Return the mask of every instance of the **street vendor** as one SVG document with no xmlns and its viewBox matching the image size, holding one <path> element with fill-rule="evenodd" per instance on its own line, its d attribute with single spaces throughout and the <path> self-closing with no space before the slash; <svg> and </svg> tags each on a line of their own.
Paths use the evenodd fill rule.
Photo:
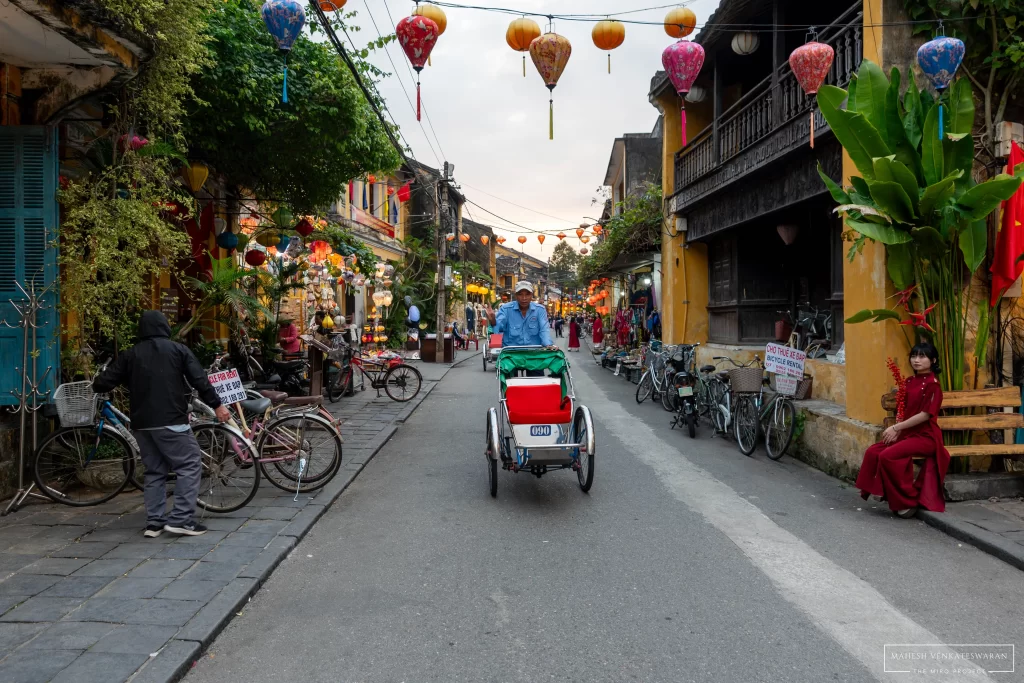
<svg viewBox="0 0 1024 683">
<path fill-rule="evenodd" d="M 292 354 L 297 353 L 301 350 L 298 330 L 294 323 L 291 319 L 281 319 L 279 322 L 279 343 L 285 354 Z"/>
<path fill-rule="evenodd" d="M 872 494 L 886 501 L 893 512 L 905 518 L 914 516 L 918 507 L 935 512 L 944 512 L 944 479 L 951 456 L 943 445 L 942 434 L 936 422 L 944 397 L 936 376 L 940 371 L 937 350 L 931 343 L 923 342 L 914 346 L 910 353 L 910 363 L 916 375 L 906 380 L 905 419 L 887 428 L 882 435 L 882 440 L 867 449 L 855 484 L 865 500 Z M 916 480 L 913 475 L 913 457 L 925 457 Z"/>
<path fill-rule="evenodd" d="M 493 333 L 503 333 L 503 346 L 542 346 L 556 349 L 550 335 L 546 310 L 542 305 L 533 302 L 533 285 L 526 281 L 519 281 L 515 288 L 515 301 L 503 304 L 496 313 L 490 306 L 485 307 L 485 313 L 493 328 Z"/>
</svg>

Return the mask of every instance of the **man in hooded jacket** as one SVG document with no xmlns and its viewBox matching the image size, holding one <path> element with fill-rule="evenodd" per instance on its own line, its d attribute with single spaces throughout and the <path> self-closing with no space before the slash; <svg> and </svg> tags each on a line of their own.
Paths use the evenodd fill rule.
<svg viewBox="0 0 1024 683">
<path fill-rule="evenodd" d="M 202 535 L 207 528 L 194 520 L 202 468 L 200 447 L 189 425 L 188 410 L 192 389 L 197 390 L 201 399 L 216 410 L 217 418 L 222 422 L 229 420 L 229 412 L 222 404 L 197 359 L 186 346 L 170 340 L 171 329 L 163 313 L 155 309 L 142 312 L 138 328 L 138 343 L 122 354 L 93 381 L 93 390 L 104 394 L 119 385 L 126 386 L 130 394 L 132 428 L 138 442 L 145 471 L 144 499 L 147 511 L 146 537 L 157 537 L 164 531 L 181 535 Z M 166 514 L 166 480 L 170 470 L 176 473 L 174 505 L 170 515 Z"/>
</svg>

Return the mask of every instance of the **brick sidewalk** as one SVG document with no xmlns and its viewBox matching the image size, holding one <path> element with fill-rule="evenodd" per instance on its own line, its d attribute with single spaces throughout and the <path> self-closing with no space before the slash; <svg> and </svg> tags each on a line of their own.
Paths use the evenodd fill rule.
<svg viewBox="0 0 1024 683">
<path fill-rule="evenodd" d="M 342 420 L 343 464 L 339 475 L 323 489 L 293 501 L 293 496 L 265 482 L 249 505 L 234 513 L 204 516 L 210 531 L 202 536 L 181 538 L 165 534 L 153 540 L 142 537 L 146 519 L 140 491 L 125 492 L 104 505 L 82 508 L 32 503 L 0 520 L 0 680 L 4 683 L 34 683 L 39 682 L 114 683 L 132 678 L 133 683 L 177 680 L 289 552 L 448 371 L 448 366 L 415 363 L 425 377 L 421 393 L 409 403 L 398 404 L 368 388 L 327 407 Z"/>
</svg>

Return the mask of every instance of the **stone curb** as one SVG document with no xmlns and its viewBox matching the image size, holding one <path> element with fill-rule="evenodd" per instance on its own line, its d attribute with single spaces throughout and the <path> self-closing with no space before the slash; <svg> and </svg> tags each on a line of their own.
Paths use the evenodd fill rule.
<svg viewBox="0 0 1024 683">
<path fill-rule="evenodd" d="M 480 355 L 482 355 L 483 351 L 474 350 L 471 355 L 466 356 L 464 359 L 457 361 L 447 368 L 449 369 L 460 366 L 464 363 L 475 358 Z"/>
<path fill-rule="evenodd" d="M 237 578 L 198 612 L 164 648 L 131 678 L 132 683 L 176 683 L 184 677 L 201 655 L 266 581 L 275 569 L 398 430 L 395 423 L 382 430 L 367 446 L 365 458 L 356 470 L 349 470 L 343 481 L 338 477 L 324 488 L 319 496 L 290 521 L 257 558 L 242 571 Z M 437 382 L 411 402 L 395 422 L 404 422 L 426 398 Z"/>
<path fill-rule="evenodd" d="M 919 510 L 916 516 L 927 524 L 957 539 L 965 542 L 1019 569 L 1024 571 L 1024 547 L 999 535 L 965 522 L 945 513 L 936 513 L 923 510 Z"/>
</svg>

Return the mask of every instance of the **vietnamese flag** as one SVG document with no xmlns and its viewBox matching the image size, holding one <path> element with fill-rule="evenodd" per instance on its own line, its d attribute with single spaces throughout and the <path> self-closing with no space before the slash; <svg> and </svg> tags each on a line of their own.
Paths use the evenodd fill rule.
<svg viewBox="0 0 1024 683">
<path fill-rule="evenodd" d="M 991 305 L 995 305 L 1004 292 L 1017 280 L 1024 268 L 1024 262 L 1018 262 L 1018 258 L 1024 255 L 1024 185 L 1022 185 L 1009 200 L 1003 202 L 1002 225 L 997 237 L 993 261 L 991 268 L 992 276 Z M 1024 152 L 1017 142 L 1013 142 L 1008 164 L 1010 174 L 1018 164 L 1024 163 Z"/>
</svg>

